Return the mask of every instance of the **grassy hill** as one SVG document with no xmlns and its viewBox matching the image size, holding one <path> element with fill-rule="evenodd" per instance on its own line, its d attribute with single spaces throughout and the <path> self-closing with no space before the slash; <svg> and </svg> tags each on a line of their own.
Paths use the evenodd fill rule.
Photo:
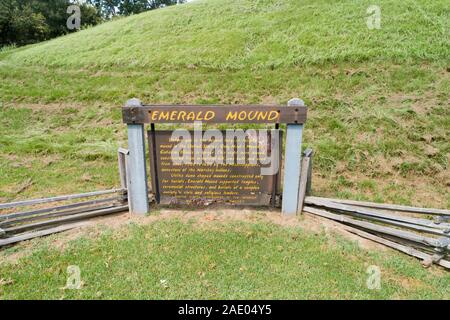
<svg viewBox="0 0 450 320">
<path fill-rule="evenodd" d="M 450 10 L 445 0 L 376 1 L 381 9 L 381 29 L 368 30 L 365 11 L 374 1 L 274 0 L 205 0 L 153 11 L 114 21 L 43 43 L 21 48 L 3 48 L 0 54 L 0 202 L 118 186 L 116 151 L 118 146 L 126 146 L 126 128 L 121 122 L 120 108 L 128 98 L 137 97 L 148 103 L 285 103 L 292 97 L 302 97 L 310 107 L 305 133 L 305 145 L 315 149 L 313 190 L 314 194 L 436 207 L 450 208 L 450 103 L 449 26 Z M 300 228 L 285 229 L 267 223 L 209 226 L 201 229 L 171 221 L 148 226 L 132 226 L 94 239 L 78 240 L 62 252 L 47 247 L 57 236 L 32 242 L 38 250 L 19 264 L 0 266 L 0 297 L 101 298 L 124 297 L 165 298 L 174 297 L 245 298 L 407 298 L 449 298 L 449 274 L 424 271 L 417 261 L 402 256 L 363 250 L 344 239 L 308 232 Z M 61 292 L 65 279 L 65 268 L 73 262 L 81 266 L 87 282 L 86 289 L 78 292 Z M 381 265 L 383 272 L 383 291 L 365 290 L 366 269 L 369 264 Z M 28 247 L 22 245 L 0 253 L 7 256 Z M 168 279 L 168 288 L 161 286 L 160 279 Z M 220 256 L 223 249 L 231 255 Z M 138 293 L 128 289 L 140 287 Z M 139 286 L 147 282 L 149 289 Z"/>
<path fill-rule="evenodd" d="M 369 30 L 366 24 L 368 1 L 290 1 L 286 0 L 234 1 L 207 0 L 158 10 L 122 19 L 43 43 L 16 49 L 4 49 L 0 54 L 0 95 L 3 103 L 0 122 L 0 172 L 3 178 L 0 184 L 0 197 L 4 200 L 31 195 L 86 189 L 117 184 L 114 151 L 119 144 L 124 145 L 125 130 L 120 121 L 120 107 L 128 98 L 137 97 L 149 103 L 284 103 L 292 97 L 302 97 L 311 108 L 304 142 L 316 149 L 315 174 L 315 192 L 323 194 L 443 207 L 450 207 L 449 185 L 450 122 L 449 93 L 449 9 L 445 1 L 379 1 L 381 12 L 381 29 Z"/>
<path fill-rule="evenodd" d="M 369 60 L 407 62 L 415 59 L 444 62 L 448 57 L 448 9 L 445 1 L 409 1 L 402 3 L 395 1 L 381 1 L 379 5 L 382 13 L 381 30 L 370 32 L 366 24 L 366 11 L 371 1 L 293 1 L 283 0 L 233 1 L 203 0 L 187 5 L 167 8 L 104 24 L 98 27 L 35 46 L 10 55 L 6 61 L 17 65 L 98 70 L 148 70 L 159 71 L 185 67 L 192 65 L 210 70 L 271 69 L 344 62 L 361 62 Z"/>
</svg>

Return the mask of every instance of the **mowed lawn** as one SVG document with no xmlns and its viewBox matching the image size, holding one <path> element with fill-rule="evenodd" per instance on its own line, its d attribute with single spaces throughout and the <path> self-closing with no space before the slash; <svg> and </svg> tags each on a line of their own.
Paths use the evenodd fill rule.
<svg viewBox="0 0 450 320">
<path fill-rule="evenodd" d="M 417 260 L 389 251 L 363 250 L 355 243 L 336 235 L 306 231 L 298 227 L 285 227 L 262 221 L 252 222 L 212 222 L 200 224 L 195 220 L 164 219 L 150 224 L 131 223 L 118 229 L 103 229 L 99 237 L 87 236 L 73 240 L 62 251 L 51 244 L 57 236 L 36 240 L 32 254 L 14 263 L 0 264 L 0 299 L 410 299 L 450 299 L 450 274 L 438 268 L 424 269 Z M 79 266 L 81 278 L 81 289 L 70 289 L 66 287 L 68 277 L 72 276 L 69 266 Z M 368 284 L 372 265 L 381 269 L 381 289 L 369 289 Z M 9 249 L 9 253 L 2 253 L 3 257 L 27 247 Z"/>
</svg>

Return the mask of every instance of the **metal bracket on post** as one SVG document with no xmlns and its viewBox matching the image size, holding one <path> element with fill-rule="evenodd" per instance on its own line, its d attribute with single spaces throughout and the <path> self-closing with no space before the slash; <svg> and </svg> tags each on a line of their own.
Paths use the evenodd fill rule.
<svg viewBox="0 0 450 320">
<path fill-rule="evenodd" d="M 303 124 L 299 124 L 294 122 L 294 123 L 287 124 L 285 160 L 284 161 L 284 179 L 283 186 L 282 209 L 282 215 L 294 215 L 298 213 L 300 179 L 301 173 L 301 154 L 302 144 Z M 305 106 L 304 101 L 300 99 L 292 99 L 288 102 L 288 106 L 294 107 L 296 106 L 301 107 Z"/>
<path fill-rule="evenodd" d="M 145 157 L 145 142 L 144 123 L 128 123 L 128 147 L 129 151 L 127 167 L 128 185 L 128 201 L 131 212 L 138 215 L 146 215 L 149 211 L 148 191 L 147 178 L 147 173 Z M 132 99 L 127 102 L 126 106 L 131 108 L 131 113 L 134 114 L 133 110 L 142 107 L 141 101 L 137 99 Z"/>
<path fill-rule="evenodd" d="M 127 158 L 129 154 L 128 150 L 123 148 L 119 148 L 118 151 L 118 160 L 119 172 L 121 187 L 123 189 L 121 202 L 124 203 L 126 202 L 128 197 L 127 192 L 128 194 L 128 187 L 127 166 Z"/>
</svg>

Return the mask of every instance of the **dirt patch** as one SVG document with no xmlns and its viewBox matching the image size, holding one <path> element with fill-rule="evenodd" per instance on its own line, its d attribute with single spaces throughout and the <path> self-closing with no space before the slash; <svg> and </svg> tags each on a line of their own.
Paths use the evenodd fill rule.
<svg viewBox="0 0 450 320">
<path fill-rule="evenodd" d="M 313 173 L 313 190 L 317 191 L 317 196 L 331 197 L 335 197 L 337 187 L 341 192 L 345 191 L 350 194 L 355 195 L 364 195 L 368 201 L 373 201 L 376 195 L 383 195 L 385 202 L 391 202 L 397 204 L 404 204 L 421 207 L 440 208 L 447 209 L 447 200 L 445 196 L 446 187 L 450 186 L 450 175 L 448 170 L 442 171 L 434 177 L 422 175 L 404 177 L 390 168 L 396 163 L 396 158 L 377 162 L 375 161 L 371 162 L 382 174 L 378 176 L 355 171 L 349 172 L 345 166 L 345 164 L 341 164 L 334 173 L 322 174 L 318 172 Z M 343 176 L 349 185 L 344 186 L 340 185 L 336 187 L 336 182 L 339 176 Z M 397 199 L 411 199 L 411 203 L 399 203 Z M 373 187 L 362 184 L 365 181 L 370 182 Z"/>
<path fill-rule="evenodd" d="M 69 108 L 80 109 L 80 104 L 70 103 L 50 103 L 46 104 L 32 103 L 9 103 L 5 106 L 16 108 L 29 109 L 33 111 L 38 111 L 55 112 Z"/>
<path fill-rule="evenodd" d="M 355 242 L 362 248 L 368 250 L 386 251 L 391 250 L 386 247 L 382 245 L 364 238 L 358 236 L 345 230 L 339 223 L 323 218 L 314 216 L 309 214 L 305 214 L 304 223 L 305 224 L 301 226 L 307 230 L 319 232 L 324 231 L 327 235 L 331 235 L 337 234 L 341 236 L 350 241 Z"/>
<path fill-rule="evenodd" d="M 399 284 L 404 290 L 404 292 L 414 292 L 418 290 L 433 290 L 432 286 L 418 279 L 410 277 L 406 277 L 398 274 L 395 269 L 390 269 L 389 272 L 385 272 L 384 273 L 382 269 L 382 275 L 385 279 L 384 281 L 388 280 L 389 282 L 393 282 Z M 443 276 L 443 271 L 435 267 L 432 272 L 437 276 Z M 403 295 L 400 291 L 394 295 L 393 299 L 404 299 Z"/>
<path fill-rule="evenodd" d="M 425 92 L 422 96 L 398 94 L 390 96 L 388 100 L 389 103 L 395 106 L 407 106 L 411 108 L 417 115 L 425 116 L 437 106 L 441 104 L 440 100 L 437 98 L 434 92 Z"/>
</svg>

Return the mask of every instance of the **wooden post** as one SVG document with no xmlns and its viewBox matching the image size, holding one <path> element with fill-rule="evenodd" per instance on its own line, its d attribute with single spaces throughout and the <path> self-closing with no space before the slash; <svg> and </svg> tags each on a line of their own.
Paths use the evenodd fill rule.
<svg viewBox="0 0 450 320">
<path fill-rule="evenodd" d="M 129 183 L 128 188 L 128 199 L 130 211 L 131 213 L 139 215 L 146 215 L 149 211 L 148 191 L 147 180 L 147 173 L 145 157 L 145 149 L 144 126 L 142 123 L 134 124 L 130 123 L 127 124 L 128 130 L 128 147 L 129 151 L 128 160 L 128 170 L 127 174 Z M 138 109 L 142 106 L 140 100 L 136 99 L 130 99 L 125 106 Z"/>
<path fill-rule="evenodd" d="M 305 151 L 305 157 L 306 155 L 309 159 L 308 166 L 307 181 L 306 190 L 306 194 L 307 196 L 311 196 L 312 192 L 312 169 L 313 163 L 314 151 L 311 149 L 309 149 Z"/>
<path fill-rule="evenodd" d="M 291 124 L 287 124 L 286 143 L 284 165 L 284 179 L 283 186 L 282 209 L 282 215 L 295 215 L 298 211 L 298 203 L 301 169 L 301 150 L 302 144 L 303 124 L 297 124 L 293 123 Z M 288 102 L 288 106 L 293 106 L 304 107 L 305 105 L 302 99 L 293 99 Z"/>
<path fill-rule="evenodd" d="M 312 153 L 312 149 L 308 148 L 305 152 L 302 160 L 301 171 L 299 190 L 299 193 L 297 211 L 298 214 L 301 214 L 303 209 L 304 204 L 305 196 L 307 192 L 309 175 L 311 164 L 310 162 Z"/>
</svg>

